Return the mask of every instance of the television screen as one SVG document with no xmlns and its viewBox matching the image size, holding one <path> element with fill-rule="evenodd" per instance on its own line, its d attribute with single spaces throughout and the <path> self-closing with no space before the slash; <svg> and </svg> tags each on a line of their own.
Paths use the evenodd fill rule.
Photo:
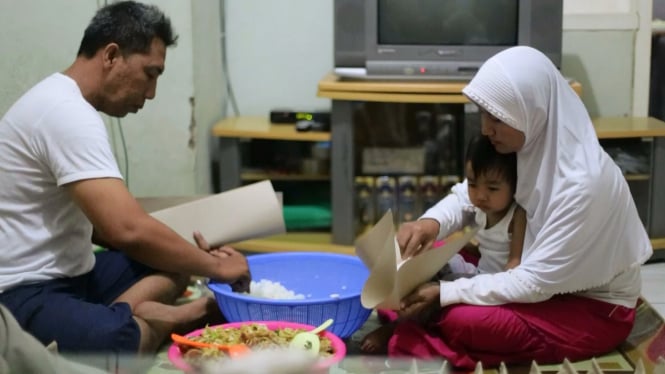
<svg viewBox="0 0 665 374">
<path fill-rule="evenodd" d="M 353 79 L 407 79 L 470 80 L 488 58 L 505 49 L 517 45 L 527 45 L 539 49 L 548 56 L 557 67 L 561 66 L 561 53 L 563 0 L 335 0 L 335 73 L 341 77 Z"/>
<path fill-rule="evenodd" d="M 472 45 L 509 46 L 516 45 L 518 40 L 518 1 L 512 0 L 408 0 L 378 0 L 378 45 L 430 45 L 434 46 L 445 45 Z"/>
</svg>

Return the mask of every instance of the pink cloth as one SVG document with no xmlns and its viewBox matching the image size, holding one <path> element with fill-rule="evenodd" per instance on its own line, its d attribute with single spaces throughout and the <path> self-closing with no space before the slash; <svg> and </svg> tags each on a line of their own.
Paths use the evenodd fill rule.
<svg viewBox="0 0 665 374">
<path fill-rule="evenodd" d="M 387 309 L 378 309 L 377 311 L 377 315 L 380 322 L 386 324 L 394 321 L 397 320 L 398 316 L 397 312 Z"/>
<path fill-rule="evenodd" d="M 459 252 L 459 253 L 465 261 L 472 264 L 477 267 L 479 262 L 480 257 L 471 253 L 463 248 Z"/>
<path fill-rule="evenodd" d="M 603 354 L 615 349 L 629 334 L 634 322 L 635 310 L 591 299 L 570 295 L 558 295 L 547 301 L 533 304 L 510 304 L 495 306 L 454 305 L 442 309 L 437 321 L 432 322 L 426 329 L 413 321 L 399 322 L 388 344 L 388 355 L 394 357 L 445 358 L 455 368 L 474 370 L 477 361 L 482 361 L 484 367 L 498 366 L 502 362 L 509 364 L 529 364 L 533 359 L 540 364 L 560 363 L 564 358 L 575 361 Z M 392 320 L 395 316 L 380 310 L 379 315 Z"/>
</svg>

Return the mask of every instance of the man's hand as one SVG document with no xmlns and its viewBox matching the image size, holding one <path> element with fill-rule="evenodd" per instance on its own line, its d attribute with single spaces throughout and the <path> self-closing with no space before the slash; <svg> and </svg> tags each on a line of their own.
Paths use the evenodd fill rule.
<svg viewBox="0 0 665 374">
<path fill-rule="evenodd" d="M 198 247 L 215 257 L 222 259 L 222 268 L 219 269 L 218 275 L 215 279 L 229 284 L 234 292 L 249 292 L 249 288 L 251 280 L 251 276 L 246 257 L 241 253 L 229 246 L 211 247 L 207 241 L 200 232 L 195 231 L 193 235 Z"/>
<path fill-rule="evenodd" d="M 193 237 L 198 247 L 203 250 L 207 252 L 209 252 L 215 248 L 211 248 L 211 247 L 207 241 L 203 236 L 200 231 L 194 231 L 193 233 Z"/>
<path fill-rule="evenodd" d="M 246 257 L 241 253 L 229 246 L 223 246 L 218 249 L 214 249 L 209 252 L 210 254 L 223 260 L 222 268 L 219 269 L 219 276 L 215 279 L 230 284 L 233 292 L 249 292 L 249 287 L 251 280 L 251 276 Z"/>
<path fill-rule="evenodd" d="M 423 219 L 411 222 L 407 222 L 401 225 L 396 236 L 397 241 L 401 251 L 403 260 L 404 259 L 412 257 L 431 247 L 439 233 L 439 223 L 433 219 Z"/>
<path fill-rule="evenodd" d="M 440 309 L 439 297 L 440 295 L 440 282 L 429 282 L 421 285 L 408 295 L 403 298 L 401 302 L 399 314 L 400 318 L 415 320 L 423 322 L 429 320 L 432 314 Z"/>
</svg>

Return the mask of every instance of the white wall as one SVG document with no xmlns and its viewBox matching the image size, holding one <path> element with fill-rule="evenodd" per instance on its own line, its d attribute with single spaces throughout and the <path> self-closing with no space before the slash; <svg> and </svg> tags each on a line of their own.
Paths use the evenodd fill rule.
<svg viewBox="0 0 665 374">
<path fill-rule="evenodd" d="M 5 113 L 14 101 L 26 90 L 43 78 L 57 71 L 64 70 L 74 59 L 82 36 L 83 28 L 97 8 L 96 2 L 88 0 L 70 0 L 66 9 L 64 3 L 45 0 L 28 0 L 24 1 L 0 1 L 0 43 L 1 47 L 0 72 L 0 115 Z M 56 23 L 53 18 L 66 14 L 66 22 L 59 19 Z"/>
<path fill-rule="evenodd" d="M 572 0 L 564 0 L 564 14 L 568 15 L 575 14 L 616 14 L 629 13 L 631 9 L 631 0 L 586 0 L 582 1 Z"/>
<path fill-rule="evenodd" d="M 222 50 L 220 22 L 220 0 L 197 0 L 192 2 L 193 67 L 194 77 L 195 121 L 193 128 L 195 142 L 196 155 L 194 168 L 196 185 L 194 190 L 200 194 L 212 191 L 211 172 L 211 155 L 217 155 L 217 139 L 210 137 L 211 129 L 215 123 L 223 117 L 226 100 L 225 87 L 226 81 L 222 71 Z"/>
<path fill-rule="evenodd" d="M 333 0 L 239 0 L 226 1 L 226 15 L 228 42 L 228 57 L 230 77 L 241 115 L 267 115 L 272 108 L 290 108 L 300 110 L 330 109 L 330 100 L 316 98 L 317 83 L 333 66 Z"/>
<path fill-rule="evenodd" d="M 195 151 L 188 147 L 190 136 L 189 127 L 191 115 L 190 97 L 194 96 L 191 15 L 191 5 L 187 2 L 176 0 L 145 1 L 156 4 L 171 18 L 174 30 L 180 35 L 176 46 L 168 49 L 164 74 L 159 78 L 156 96 L 154 100 L 147 102 L 142 111 L 134 115 L 128 115 L 120 121 L 126 136 L 129 158 L 129 185 L 132 192 L 139 196 L 180 195 L 193 193 L 195 182 L 194 173 Z M 124 160 L 119 156 L 119 162 L 122 168 Z"/>
<path fill-rule="evenodd" d="M 644 116 L 648 115 L 651 39 L 652 0 L 588 0 L 582 1 L 564 0 L 564 27 L 563 44 L 564 60 L 561 68 L 564 73 L 577 79 L 583 84 L 584 90 L 582 98 L 592 116 Z"/>
</svg>

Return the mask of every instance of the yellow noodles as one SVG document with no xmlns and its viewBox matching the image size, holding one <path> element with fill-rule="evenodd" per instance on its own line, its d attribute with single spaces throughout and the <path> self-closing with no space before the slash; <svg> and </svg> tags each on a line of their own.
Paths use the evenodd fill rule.
<svg viewBox="0 0 665 374">
<path fill-rule="evenodd" d="M 206 327 L 203 331 L 201 335 L 190 337 L 190 339 L 207 343 L 224 344 L 237 344 L 244 343 L 254 350 L 261 349 L 273 349 L 288 348 L 290 342 L 295 334 L 306 330 L 302 329 L 282 328 L 271 330 L 264 324 L 249 324 L 236 328 L 212 327 Z M 214 357 L 225 357 L 225 353 L 217 349 L 208 348 L 202 349 L 189 348 L 182 357 L 188 360 L 198 360 L 199 358 Z M 331 341 L 325 337 L 321 337 L 320 356 L 324 357 L 328 357 L 334 354 Z M 187 349 L 188 347 L 180 347 Z"/>
</svg>

